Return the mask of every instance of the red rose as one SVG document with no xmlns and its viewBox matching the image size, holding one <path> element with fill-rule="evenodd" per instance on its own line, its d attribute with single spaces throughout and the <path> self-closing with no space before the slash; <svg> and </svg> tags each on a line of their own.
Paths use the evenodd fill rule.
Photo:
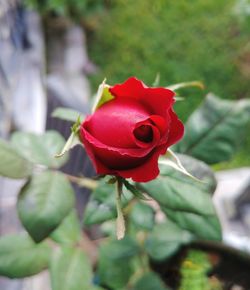
<svg viewBox="0 0 250 290">
<path fill-rule="evenodd" d="M 131 178 L 137 182 L 146 182 L 156 178 L 159 173 L 158 162 L 159 155 L 164 154 L 168 147 L 172 145 L 182 138 L 184 131 L 184 126 L 173 111 L 174 97 L 174 92 L 165 88 L 150 88 L 138 79 L 131 77 L 122 84 L 119 84 L 109 88 L 110 92 L 115 98 L 107 102 L 100 107 L 81 124 L 80 137 L 85 146 L 87 152 L 93 162 L 98 174 L 111 174 L 120 176 L 126 178 Z"/>
</svg>

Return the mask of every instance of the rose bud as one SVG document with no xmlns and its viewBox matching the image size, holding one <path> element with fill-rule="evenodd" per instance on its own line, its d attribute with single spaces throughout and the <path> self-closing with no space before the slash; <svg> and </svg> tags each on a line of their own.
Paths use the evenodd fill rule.
<svg viewBox="0 0 250 290">
<path fill-rule="evenodd" d="M 182 138 L 184 131 L 184 127 L 173 110 L 174 98 L 174 92 L 165 88 L 152 88 L 148 87 L 141 81 L 132 77 L 122 84 L 118 84 L 108 89 L 114 98 L 101 106 L 81 124 L 80 133 L 80 137 L 86 149 L 87 153 L 92 161 L 98 174 L 110 174 L 126 178 L 131 178 L 137 182 L 146 182 L 156 178 L 159 173 L 158 162 L 159 155 L 165 154 L 167 149 Z"/>
</svg>

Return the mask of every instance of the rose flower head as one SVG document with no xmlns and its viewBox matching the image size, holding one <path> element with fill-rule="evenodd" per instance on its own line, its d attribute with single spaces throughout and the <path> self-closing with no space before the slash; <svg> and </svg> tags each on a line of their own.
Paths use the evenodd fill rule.
<svg viewBox="0 0 250 290">
<path fill-rule="evenodd" d="M 131 178 L 137 182 L 146 182 L 156 178 L 159 174 L 158 161 L 160 155 L 165 154 L 167 149 L 182 138 L 184 131 L 184 126 L 173 110 L 174 98 L 174 92 L 165 88 L 152 88 L 148 87 L 141 81 L 133 77 L 131 77 L 122 84 L 118 84 L 108 88 L 113 98 L 100 106 L 92 115 L 87 116 L 86 120 L 81 124 L 80 133 L 81 140 L 85 146 L 87 153 L 92 161 L 98 174 L 110 174 L 126 178 Z"/>
</svg>

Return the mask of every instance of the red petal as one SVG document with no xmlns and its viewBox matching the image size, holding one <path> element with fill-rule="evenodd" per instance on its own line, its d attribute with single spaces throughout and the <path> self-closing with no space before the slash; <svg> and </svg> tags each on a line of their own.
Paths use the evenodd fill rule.
<svg viewBox="0 0 250 290">
<path fill-rule="evenodd" d="M 141 99 L 144 95 L 144 91 L 146 87 L 146 85 L 141 81 L 134 77 L 131 77 L 124 82 L 125 83 L 119 84 L 118 84 L 110 88 L 110 90 L 111 94 L 119 98 L 128 98 L 137 99 L 135 100 Z"/>
<path fill-rule="evenodd" d="M 157 127 L 161 134 L 162 137 L 166 132 L 168 128 L 168 126 L 167 125 L 169 121 L 162 117 L 157 115 L 152 115 L 151 114 L 150 119 L 156 126 Z"/>
<path fill-rule="evenodd" d="M 87 140 L 82 138 L 82 141 L 84 145 L 85 149 L 93 164 L 95 168 L 97 174 L 112 174 L 112 172 L 99 160 L 96 157 L 93 151 L 93 147 L 92 146 Z"/>
<path fill-rule="evenodd" d="M 184 133 L 184 127 L 183 123 L 179 120 L 175 112 L 171 109 L 169 112 L 171 120 L 169 132 L 167 143 L 167 147 L 169 147 L 174 144 L 176 143 L 183 137 Z"/>
<path fill-rule="evenodd" d="M 102 143 L 93 137 L 90 133 L 85 130 L 82 125 L 80 132 L 81 139 L 86 148 L 87 152 L 95 166 L 97 173 L 108 174 L 113 174 L 114 170 L 122 168 L 128 169 L 136 167 L 140 165 L 145 161 L 152 150 L 152 147 L 146 148 L 117 148 L 108 146 Z"/>
<path fill-rule="evenodd" d="M 158 161 L 159 155 L 163 153 L 165 151 L 164 146 L 159 146 L 153 153 L 143 164 L 135 168 L 128 170 L 123 170 L 117 171 L 117 174 L 122 177 L 127 178 L 131 178 L 136 182 L 147 182 L 154 179 L 158 176 L 159 172 Z"/>
<path fill-rule="evenodd" d="M 167 111 L 169 110 L 172 105 L 173 105 L 174 101 L 173 97 L 175 94 L 174 92 L 165 88 L 148 88 L 144 83 L 137 79 L 132 77 L 126 81 L 122 84 L 116 85 L 110 88 L 111 94 L 118 98 L 131 98 L 137 100 L 147 108 L 150 112 L 152 114 L 160 115 L 166 118 Z"/>
<path fill-rule="evenodd" d="M 168 110 L 171 108 L 174 103 L 174 98 L 172 97 L 176 94 L 174 92 L 165 88 L 147 88 L 145 89 L 144 90 L 144 96 L 142 100 L 142 102 L 152 113 L 153 114 L 159 115 L 166 119 Z"/>
<path fill-rule="evenodd" d="M 118 100 L 116 99 L 106 103 L 102 106 L 90 117 L 89 117 L 85 123 L 85 128 L 97 139 L 104 144 L 109 145 L 113 147 L 124 148 L 131 148 L 135 147 L 133 132 L 136 123 L 143 121 L 149 117 L 149 114 L 143 106 L 142 104 L 131 99 L 124 99 Z"/>
<path fill-rule="evenodd" d="M 134 142 L 138 147 L 147 148 L 151 148 L 151 150 L 156 146 L 158 145 L 160 138 L 160 133 L 159 129 L 150 122 L 150 118 L 148 118 L 148 119 L 141 122 L 136 123 L 133 132 L 134 138 Z M 151 142 L 144 142 L 137 138 L 136 135 L 136 130 L 142 126 L 144 126 L 143 125 L 151 127 L 153 135 L 152 137 L 153 137 Z"/>
<path fill-rule="evenodd" d="M 148 148 L 119 148 L 110 146 L 103 143 L 98 140 L 93 136 L 84 128 L 84 123 L 80 131 L 81 139 L 83 143 L 87 140 L 89 144 L 90 144 L 95 148 L 103 149 L 109 151 L 118 153 L 121 155 L 123 155 L 131 157 L 144 157 L 152 151 L 152 147 Z"/>
</svg>

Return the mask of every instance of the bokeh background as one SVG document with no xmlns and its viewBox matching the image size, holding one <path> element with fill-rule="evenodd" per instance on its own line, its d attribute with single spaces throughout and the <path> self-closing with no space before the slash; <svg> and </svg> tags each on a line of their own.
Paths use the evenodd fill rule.
<svg viewBox="0 0 250 290">
<path fill-rule="evenodd" d="M 161 86 L 182 82 L 196 80 L 203 81 L 206 90 L 188 89 L 182 91 L 182 95 L 186 97 L 186 101 L 177 103 L 176 110 L 184 121 L 209 91 L 222 98 L 232 99 L 249 98 L 250 94 L 250 2 L 246 0 L 195 0 L 191 2 L 183 0 L 157 0 L 153 1 L 145 0 L 85 0 L 80 1 L 58 0 L 46 1 L 26 0 L 26 4 L 30 7 L 36 8 L 43 16 L 44 22 L 48 24 L 52 17 L 66 17 L 72 21 L 78 23 L 83 27 L 87 37 L 87 51 L 92 62 L 97 66 L 97 70 L 90 78 L 93 90 L 106 77 L 108 83 L 112 84 L 124 81 L 127 77 L 134 75 L 143 80 L 146 84 L 151 85 L 159 73 Z M 243 145 L 241 150 L 230 163 L 220 165 L 220 168 L 226 168 L 237 167 L 250 164 L 250 158 L 248 153 L 250 148 L 250 135 Z"/>
</svg>

